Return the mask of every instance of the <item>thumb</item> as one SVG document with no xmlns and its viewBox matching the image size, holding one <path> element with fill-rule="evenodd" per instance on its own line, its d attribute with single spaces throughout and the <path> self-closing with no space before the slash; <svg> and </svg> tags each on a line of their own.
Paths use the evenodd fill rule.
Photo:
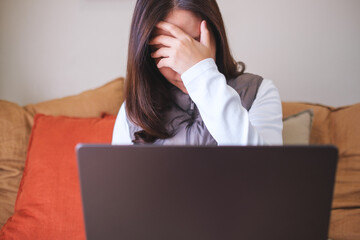
<svg viewBox="0 0 360 240">
<path fill-rule="evenodd" d="M 207 27 L 207 23 L 204 19 L 201 23 L 200 32 L 201 30 L 200 37 L 200 43 L 206 46 L 206 47 L 210 47 L 210 35 L 209 31 Z"/>
</svg>

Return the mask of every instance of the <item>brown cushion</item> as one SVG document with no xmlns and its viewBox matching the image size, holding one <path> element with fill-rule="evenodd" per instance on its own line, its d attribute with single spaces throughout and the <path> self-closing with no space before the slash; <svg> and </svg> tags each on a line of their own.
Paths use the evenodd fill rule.
<svg viewBox="0 0 360 240">
<path fill-rule="evenodd" d="M 24 109 L 16 104 L 0 100 L 0 176 L 0 229 L 9 217 L 13 214 L 15 201 L 25 161 L 27 147 L 31 129 L 29 122 L 29 118 L 31 117 Z"/>
<path fill-rule="evenodd" d="M 310 142 L 310 138 L 312 123 L 313 115 L 313 111 L 312 109 L 308 109 L 306 110 L 293 115 L 291 115 L 283 119 L 283 129 L 282 133 L 283 137 L 283 144 L 286 145 L 308 145 Z"/>
<path fill-rule="evenodd" d="M 335 240 L 339 239 L 340 240 L 359 240 L 360 238 L 360 210 L 359 208 L 357 209 L 342 209 L 332 210 L 331 215 L 331 217 L 329 235 L 330 238 Z"/>
<path fill-rule="evenodd" d="M 332 112 L 330 120 L 331 138 L 333 143 L 339 148 L 339 160 L 338 164 L 334 199 L 333 206 L 335 208 L 351 208 L 355 207 L 360 208 L 360 104 L 349 106 L 336 109 Z M 360 218 L 358 224 L 360 229 Z"/>
<path fill-rule="evenodd" d="M 42 114 L 56 116 L 62 115 L 72 117 L 98 117 L 105 112 L 109 114 L 116 115 L 124 98 L 123 90 L 124 82 L 124 78 L 118 78 L 101 87 L 81 93 L 77 95 L 62 98 L 25 106 L 25 109 L 34 116 L 36 114 Z"/>
<path fill-rule="evenodd" d="M 339 148 L 339 159 L 337 168 L 336 179 L 332 208 L 330 226 L 329 237 L 333 239 L 343 239 L 356 240 L 360 239 L 360 146 L 360 104 L 356 104 L 339 108 L 335 108 L 312 104 L 283 102 L 283 113 L 284 117 L 305 109 L 310 108 L 314 110 L 314 119 L 310 143 L 319 144 L 333 144 Z"/>
</svg>

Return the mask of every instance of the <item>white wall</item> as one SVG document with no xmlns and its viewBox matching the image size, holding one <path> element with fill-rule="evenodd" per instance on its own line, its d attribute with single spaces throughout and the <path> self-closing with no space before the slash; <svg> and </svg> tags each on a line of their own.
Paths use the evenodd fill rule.
<svg viewBox="0 0 360 240">
<path fill-rule="evenodd" d="M 354 0 L 260 0 L 256 1 L 250 0 L 235 1 L 233 8 L 228 0 L 220 0 L 219 4 L 228 28 L 232 50 L 237 59 L 243 60 L 248 66 L 248 72 L 260 73 L 263 77 L 273 79 L 279 89 L 282 100 L 312 102 L 338 106 L 360 102 L 360 0 Z"/>
<path fill-rule="evenodd" d="M 88 89 L 97 87 L 117 77 L 125 75 L 129 27 L 135 2 L 130 0 L 0 0 L 0 99 L 4 99 L 22 104 L 33 103 L 59 97 L 75 94 Z"/>
<path fill-rule="evenodd" d="M 135 0 L 0 0 L 0 98 L 23 105 L 79 93 L 85 90 L 97 87 L 119 76 L 125 76 L 129 27 Z M 233 54 L 239 60 L 244 61 L 247 65 L 248 72 L 256 73 L 273 80 L 278 87 L 283 101 L 303 101 L 338 106 L 360 102 L 360 0 L 272 0 L 240 0 L 236 1 L 218 0 L 225 22 Z"/>
</svg>

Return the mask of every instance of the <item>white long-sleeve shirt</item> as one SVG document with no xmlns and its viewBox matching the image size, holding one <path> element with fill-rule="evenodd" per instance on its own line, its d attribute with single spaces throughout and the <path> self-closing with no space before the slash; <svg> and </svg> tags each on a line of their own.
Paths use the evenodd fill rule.
<svg viewBox="0 0 360 240">
<path fill-rule="evenodd" d="M 195 103 L 204 122 L 209 132 L 216 141 L 218 145 L 262 145 L 267 144 L 278 145 L 282 145 L 282 109 L 280 97 L 277 89 L 271 80 L 264 79 L 259 88 L 255 99 L 249 112 L 242 106 L 239 94 L 231 87 L 227 83 L 224 75 L 219 72 L 214 60 L 209 58 L 196 64 L 181 75 L 181 77 L 191 99 Z M 124 102 L 121 107 L 114 126 L 112 144 L 132 144 L 126 113 Z"/>
</svg>

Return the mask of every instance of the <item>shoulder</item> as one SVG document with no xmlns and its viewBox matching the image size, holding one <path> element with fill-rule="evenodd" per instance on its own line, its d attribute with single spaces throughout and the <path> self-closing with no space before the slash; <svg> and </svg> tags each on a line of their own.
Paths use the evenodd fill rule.
<svg viewBox="0 0 360 240">
<path fill-rule="evenodd" d="M 253 103 L 253 105 L 250 112 L 255 112 L 258 110 L 262 110 L 259 112 L 268 111 L 272 113 L 275 112 L 273 111 L 281 113 L 282 111 L 282 106 L 279 92 L 273 81 L 268 79 L 264 79 L 258 90 L 257 95 Z"/>
<path fill-rule="evenodd" d="M 117 115 L 116 122 L 125 121 L 127 119 L 126 108 L 126 102 L 124 101 L 121 105 L 121 106 Z"/>
<path fill-rule="evenodd" d="M 129 137 L 129 127 L 127 122 L 126 115 L 125 102 L 123 102 L 123 103 L 121 106 L 116 119 L 113 131 L 112 142 L 112 144 L 131 144 L 131 140 Z"/>
<path fill-rule="evenodd" d="M 254 127 L 263 134 L 264 140 L 266 144 L 282 144 L 282 130 L 283 126 L 282 119 L 282 106 L 280 96 L 278 90 L 273 81 L 268 79 L 264 79 L 261 84 L 258 91 L 256 98 L 249 112 L 249 118 Z"/>
<path fill-rule="evenodd" d="M 269 79 L 263 79 L 261 86 L 261 88 L 276 88 L 276 87 L 273 81 Z"/>
<path fill-rule="evenodd" d="M 126 102 L 125 100 L 122 104 L 118 113 L 116 121 L 119 122 L 126 122 L 126 124 L 130 125 L 134 125 L 134 124 L 128 117 L 126 110 Z"/>
<path fill-rule="evenodd" d="M 270 96 L 279 98 L 280 100 L 279 92 L 273 81 L 269 79 L 263 79 L 263 80 L 260 86 L 259 87 L 257 95 L 256 99 L 257 98 L 262 98 L 267 96 L 270 97 Z"/>
<path fill-rule="evenodd" d="M 121 106 L 116 120 L 115 127 L 118 125 L 120 125 L 124 127 L 129 130 L 131 137 L 135 132 L 143 130 L 142 128 L 135 123 L 130 119 L 126 110 L 126 101 L 124 101 Z"/>
</svg>

